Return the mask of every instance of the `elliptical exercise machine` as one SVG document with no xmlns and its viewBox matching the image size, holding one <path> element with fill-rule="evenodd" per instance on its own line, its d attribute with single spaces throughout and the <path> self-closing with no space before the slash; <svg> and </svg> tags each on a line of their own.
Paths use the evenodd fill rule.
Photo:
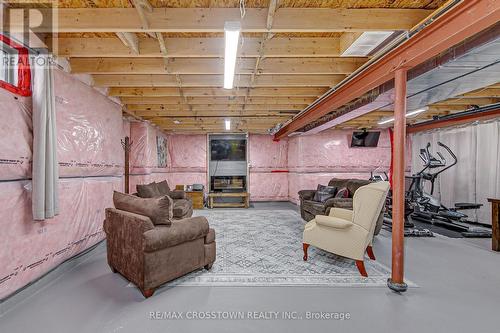
<svg viewBox="0 0 500 333">
<path fill-rule="evenodd" d="M 407 213 L 414 220 L 441 226 L 453 230 L 460 232 L 464 237 L 491 237 L 491 230 L 481 227 L 475 227 L 470 224 L 480 225 L 478 223 L 467 220 L 468 216 L 460 211 L 471 209 L 479 209 L 483 204 L 471 203 L 455 203 L 455 208 L 449 208 L 445 206 L 433 195 L 435 187 L 435 181 L 439 175 L 457 164 L 457 157 L 448 146 L 438 141 L 438 145 L 445 150 L 452 160 L 449 165 L 441 152 L 437 152 L 438 157 L 433 156 L 430 151 L 431 144 L 429 142 L 424 149 L 420 149 L 420 154 L 419 156 L 423 163 L 423 169 L 411 176 L 406 176 L 411 182 L 406 194 L 405 205 L 411 211 Z M 424 189 L 426 181 L 430 182 L 430 192 L 426 193 Z"/>
</svg>

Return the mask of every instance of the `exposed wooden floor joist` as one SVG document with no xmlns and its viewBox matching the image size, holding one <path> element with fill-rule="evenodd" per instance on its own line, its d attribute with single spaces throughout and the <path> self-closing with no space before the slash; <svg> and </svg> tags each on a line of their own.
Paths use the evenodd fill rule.
<svg viewBox="0 0 500 333">
<path fill-rule="evenodd" d="M 330 88 L 338 84 L 368 60 L 367 56 L 343 57 L 342 53 L 365 31 L 404 31 L 410 29 L 440 6 L 446 0 L 434 0 L 425 4 L 409 0 L 334 0 L 316 1 L 294 0 L 245 0 L 245 16 L 241 17 L 240 0 L 200 0 L 178 1 L 148 0 L 112 0 L 100 1 L 78 0 L 57 1 L 59 6 L 57 35 L 47 37 L 47 42 L 57 56 L 68 58 L 72 73 L 90 75 L 94 86 L 107 89 L 107 95 L 120 98 L 126 113 L 152 121 L 168 131 L 203 133 L 210 131 L 224 131 L 224 118 L 233 116 L 236 131 L 249 131 L 261 133 L 301 111 Z M 223 89 L 224 57 L 224 22 L 233 20 L 242 22 L 242 41 L 239 46 L 234 89 Z M 495 95 L 466 96 L 469 99 L 490 98 Z M 12 1 L 8 1 L 13 8 L 24 6 Z M 436 105 L 436 110 L 446 106 Z M 37 31 L 44 31 L 44 25 Z"/>
</svg>

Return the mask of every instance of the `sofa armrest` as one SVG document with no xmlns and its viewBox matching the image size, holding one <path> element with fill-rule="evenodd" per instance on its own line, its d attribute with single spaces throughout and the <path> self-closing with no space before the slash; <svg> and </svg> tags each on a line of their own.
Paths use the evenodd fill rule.
<svg viewBox="0 0 500 333">
<path fill-rule="evenodd" d="M 172 222 L 171 226 L 158 226 L 152 230 L 149 230 L 144 233 L 144 243 L 145 245 L 144 252 L 152 252 L 156 251 L 200 238 L 205 237 L 209 232 L 209 225 L 207 219 L 204 217 L 198 216 L 200 217 L 195 217 L 178 220 Z"/>
<path fill-rule="evenodd" d="M 352 222 L 347 220 L 335 217 L 329 216 L 320 215 L 316 215 L 315 219 L 316 223 L 325 226 L 337 229 L 346 229 L 352 226 L 353 224 Z"/>
<path fill-rule="evenodd" d="M 186 199 L 187 197 L 186 192 L 181 190 L 173 190 L 175 191 L 170 191 L 168 194 L 168 196 L 174 200 L 179 199 Z"/>
<path fill-rule="evenodd" d="M 313 199 L 316 192 L 316 190 L 302 190 L 298 192 L 298 193 L 300 200 L 311 200 Z"/>
<path fill-rule="evenodd" d="M 108 237 L 119 238 L 125 240 L 130 237 L 137 237 L 141 239 L 144 232 L 154 229 L 154 225 L 149 217 L 125 211 L 113 208 L 107 208 L 105 211 L 106 217 L 103 228 Z"/>
<path fill-rule="evenodd" d="M 332 207 L 333 208 L 330 209 L 329 216 L 333 217 L 337 217 L 345 220 L 352 221 L 353 213 L 353 211 L 348 209 Z"/>
</svg>

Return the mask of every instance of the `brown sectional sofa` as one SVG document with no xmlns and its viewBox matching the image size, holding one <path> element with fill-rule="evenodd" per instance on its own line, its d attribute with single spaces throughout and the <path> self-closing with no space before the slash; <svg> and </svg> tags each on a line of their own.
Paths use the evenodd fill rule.
<svg viewBox="0 0 500 333">
<path fill-rule="evenodd" d="M 362 186 L 369 184 L 372 181 L 359 179 L 345 179 L 333 178 L 329 181 L 328 186 L 333 186 L 339 189 L 346 187 L 349 191 L 349 198 L 332 198 L 323 202 L 313 201 L 316 190 L 302 190 L 298 192 L 300 201 L 300 210 L 302 218 L 307 221 L 311 221 L 317 215 L 329 215 L 330 209 L 334 207 L 338 208 L 351 209 L 353 208 L 353 196 L 355 191 Z M 375 231 L 375 235 L 379 233 L 382 227 L 383 221 L 383 211 L 378 219 Z"/>
<path fill-rule="evenodd" d="M 106 218 L 104 222 L 104 228 L 107 238 L 107 255 L 108 263 L 113 272 L 118 272 L 135 284 L 146 298 L 151 296 L 157 287 L 169 281 L 201 268 L 210 269 L 216 258 L 215 230 L 209 228 L 208 220 L 204 217 L 194 217 L 182 219 L 173 219 L 172 212 L 173 200 L 167 196 L 160 198 L 143 199 L 133 196 L 115 192 L 114 197 L 115 206 L 121 209 L 111 208 L 106 209 Z"/>
</svg>

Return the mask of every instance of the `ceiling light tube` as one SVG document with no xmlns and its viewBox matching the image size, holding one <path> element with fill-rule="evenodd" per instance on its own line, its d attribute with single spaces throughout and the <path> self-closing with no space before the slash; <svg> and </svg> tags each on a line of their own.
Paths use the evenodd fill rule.
<svg viewBox="0 0 500 333">
<path fill-rule="evenodd" d="M 224 32 L 225 30 L 225 47 L 224 70 L 224 89 L 232 89 L 233 87 L 238 46 L 239 42 L 239 37 L 241 29 L 241 23 L 236 21 L 225 22 Z"/>
<path fill-rule="evenodd" d="M 422 108 L 411 111 L 406 113 L 405 117 L 408 117 L 416 115 L 424 112 L 428 110 L 427 106 L 426 108 Z M 395 119 L 394 117 L 379 121 L 378 124 L 381 125 L 389 123 L 394 121 Z"/>
<path fill-rule="evenodd" d="M 225 122 L 225 130 L 229 131 L 231 127 L 231 121 L 228 119 L 226 119 Z"/>
</svg>

